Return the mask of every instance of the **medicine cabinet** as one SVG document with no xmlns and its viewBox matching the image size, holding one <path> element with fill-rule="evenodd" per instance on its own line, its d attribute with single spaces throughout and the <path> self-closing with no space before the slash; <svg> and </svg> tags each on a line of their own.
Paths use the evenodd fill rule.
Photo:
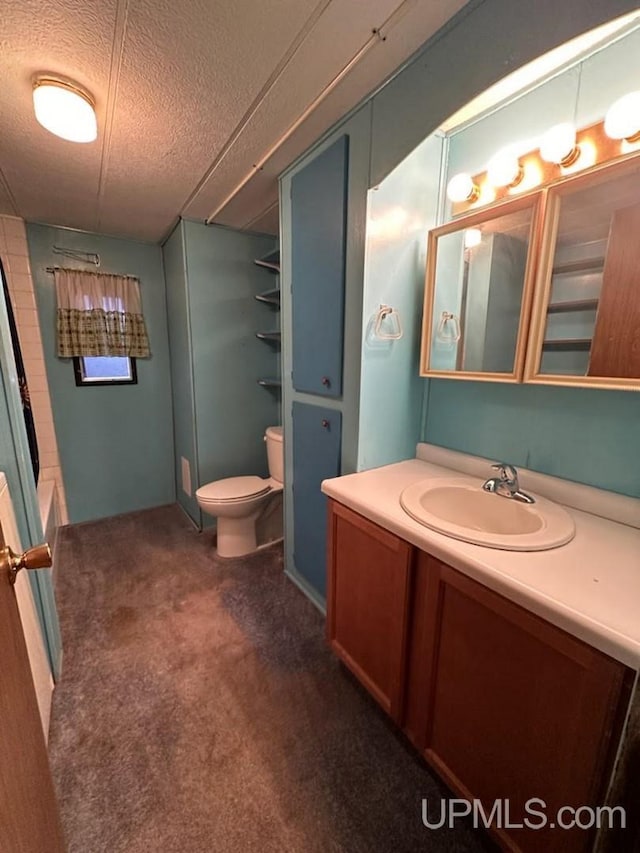
<svg viewBox="0 0 640 853">
<path fill-rule="evenodd" d="M 536 194 L 502 203 L 482 212 L 468 215 L 429 232 L 421 370 L 422 375 L 520 382 L 524 366 L 525 348 L 534 279 L 534 254 L 531 249 L 538 228 L 540 196 Z"/>
<path fill-rule="evenodd" d="M 603 167 L 590 173 L 570 178 L 549 189 L 525 381 L 637 389 L 640 385 L 640 157 Z"/>
<path fill-rule="evenodd" d="M 542 189 L 457 218 L 429 233 L 420 375 L 464 379 L 629 389 L 640 389 L 640 153 L 560 179 Z"/>
</svg>

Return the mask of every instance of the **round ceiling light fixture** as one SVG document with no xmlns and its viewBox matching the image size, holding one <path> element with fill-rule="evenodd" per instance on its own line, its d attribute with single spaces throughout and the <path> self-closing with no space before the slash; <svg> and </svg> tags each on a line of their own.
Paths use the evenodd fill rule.
<svg viewBox="0 0 640 853">
<path fill-rule="evenodd" d="M 86 143 L 94 141 L 97 137 L 97 124 L 94 103 L 90 95 L 74 84 L 50 77 L 42 77 L 35 79 L 33 86 L 33 101 L 36 120 L 49 132 L 71 142 Z"/>
<path fill-rule="evenodd" d="M 547 162 L 566 167 L 575 163 L 581 154 L 580 149 L 576 142 L 576 130 L 573 124 L 568 122 L 555 125 L 545 132 L 540 144 L 540 156 Z"/>
</svg>

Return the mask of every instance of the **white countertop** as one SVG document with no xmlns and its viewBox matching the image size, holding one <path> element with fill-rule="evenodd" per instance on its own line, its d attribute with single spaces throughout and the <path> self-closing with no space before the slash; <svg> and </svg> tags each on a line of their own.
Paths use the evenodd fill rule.
<svg viewBox="0 0 640 853">
<path fill-rule="evenodd" d="M 412 519 L 401 507 L 399 497 L 405 487 L 421 479 L 451 477 L 453 470 L 417 458 L 379 468 L 324 481 L 321 488 L 324 493 L 409 542 L 634 669 L 640 669 L 640 529 L 566 506 L 575 521 L 576 534 L 571 542 L 559 548 L 534 552 L 514 552 L 478 546 L 444 536 Z"/>
</svg>

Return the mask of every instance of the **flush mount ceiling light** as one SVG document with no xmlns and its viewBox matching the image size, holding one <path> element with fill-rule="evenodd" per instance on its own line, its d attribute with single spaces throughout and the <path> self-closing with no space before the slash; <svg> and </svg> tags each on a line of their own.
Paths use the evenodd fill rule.
<svg viewBox="0 0 640 853">
<path fill-rule="evenodd" d="M 544 161 L 565 167 L 569 166 L 576 162 L 580 155 L 580 149 L 576 142 L 576 129 L 571 123 L 565 122 L 552 127 L 543 135 L 540 147 L 540 155 Z"/>
<path fill-rule="evenodd" d="M 512 188 L 517 186 L 521 182 L 524 175 L 524 171 L 516 155 L 508 150 L 502 150 L 492 157 L 487 168 L 487 178 L 490 184 L 497 188 Z"/>
<path fill-rule="evenodd" d="M 97 122 L 92 98 L 78 86 L 49 77 L 41 77 L 35 80 L 33 90 L 33 100 L 36 119 L 48 131 L 68 141 L 86 143 L 94 141 L 97 137 Z"/>
<path fill-rule="evenodd" d="M 479 196 L 479 189 L 469 174 L 465 173 L 460 173 L 451 178 L 447 186 L 447 196 L 452 202 L 457 203 L 467 201 L 471 202 L 477 200 Z"/>
</svg>

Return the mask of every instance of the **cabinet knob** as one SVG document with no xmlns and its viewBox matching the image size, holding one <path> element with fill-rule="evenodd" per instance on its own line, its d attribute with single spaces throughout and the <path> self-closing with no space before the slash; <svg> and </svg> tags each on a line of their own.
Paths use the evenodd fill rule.
<svg viewBox="0 0 640 853">
<path fill-rule="evenodd" d="M 322 419 L 321 424 L 321 426 L 325 429 L 329 429 L 330 425 L 330 421 L 327 419 Z"/>
<path fill-rule="evenodd" d="M 329 377 L 325 376 L 323 376 L 321 380 L 321 384 L 326 387 L 330 387 L 331 383 Z"/>
</svg>

